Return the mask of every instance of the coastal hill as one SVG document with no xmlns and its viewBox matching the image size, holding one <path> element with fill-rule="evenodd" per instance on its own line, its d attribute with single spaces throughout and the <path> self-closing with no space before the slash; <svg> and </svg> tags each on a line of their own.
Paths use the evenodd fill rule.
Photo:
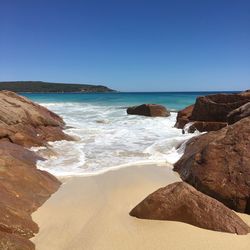
<svg viewBox="0 0 250 250">
<path fill-rule="evenodd" d="M 56 83 L 37 81 L 9 81 L 7 82 L 0 82 L 0 90 L 7 90 L 15 92 L 20 92 L 49 93 L 78 92 L 113 92 L 115 91 L 105 86 L 99 85 L 80 84 L 62 83 Z"/>
</svg>

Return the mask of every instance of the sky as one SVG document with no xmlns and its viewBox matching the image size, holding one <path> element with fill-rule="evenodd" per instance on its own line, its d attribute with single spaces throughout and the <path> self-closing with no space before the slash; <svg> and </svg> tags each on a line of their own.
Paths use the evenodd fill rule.
<svg viewBox="0 0 250 250">
<path fill-rule="evenodd" d="M 120 91 L 187 91 L 242 90 L 250 88 L 250 0 L 122 0 L 0 0 L 0 81 L 39 80 L 43 81 L 100 84 L 105 85 Z"/>
</svg>

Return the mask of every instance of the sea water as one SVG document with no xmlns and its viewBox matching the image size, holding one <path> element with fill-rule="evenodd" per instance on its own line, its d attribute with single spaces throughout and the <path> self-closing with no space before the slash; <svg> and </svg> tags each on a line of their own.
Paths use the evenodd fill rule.
<svg viewBox="0 0 250 250">
<path fill-rule="evenodd" d="M 53 111 L 62 117 L 66 123 L 67 127 L 65 132 L 75 137 L 77 141 L 64 141 L 50 142 L 48 147 L 32 148 L 40 155 L 48 159 L 47 160 L 38 162 L 38 168 L 48 171 L 57 176 L 67 176 L 96 174 L 102 172 L 115 168 L 133 164 L 162 163 L 167 162 L 172 164 L 178 160 L 183 153 L 186 141 L 197 133 L 194 134 L 182 133 L 182 130 L 174 127 L 176 121 L 177 111 L 195 102 L 196 97 L 200 95 L 205 95 L 209 93 L 196 92 L 182 93 L 77 93 L 71 94 L 67 93 L 49 94 L 23 94 L 35 101 Z M 153 103 L 163 105 L 171 111 L 171 116 L 154 118 L 150 117 L 127 115 L 126 110 L 128 106 L 138 105 L 144 103 Z"/>
</svg>

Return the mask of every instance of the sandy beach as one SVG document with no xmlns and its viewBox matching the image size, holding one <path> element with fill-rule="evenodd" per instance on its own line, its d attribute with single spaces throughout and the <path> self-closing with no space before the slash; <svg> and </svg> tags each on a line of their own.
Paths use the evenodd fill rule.
<svg viewBox="0 0 250 250">
<path fill-rule="evenodd" d="M 250 235 L 242 236 L 205 230 L 183 223 L 168 221 L 160 221 L 142 220 L 129 216 L 130 210 L 149 194 L 159 188 L 180 180 L 179 176 L 173 171 L 170 165 L 163 164 L 161 165 L 131 166 L 124 168 L 114 170 L 98 175 L 83 177 L 73 177 L 62 180 L 63 184 L 59 190 L 41 207 L 32 216 L 34 220 L 40 226 L 40 232 L 31 240 L 35 243 L 38 250 L 96 250 L 159 249 L 183 250 L 184 249 L 230 249 L 245 250 L 249 249 L 250 243 Z M 250 225 L 250 216 L 239 214 L 242 219 Z"/>
</svg>

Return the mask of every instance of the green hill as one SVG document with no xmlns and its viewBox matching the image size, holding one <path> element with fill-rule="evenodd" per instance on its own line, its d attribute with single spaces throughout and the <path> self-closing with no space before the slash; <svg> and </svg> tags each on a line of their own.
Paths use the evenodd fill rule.
<svg viewBox="0 0 250 250">
<path fill-rule="evenodd" d="M 113 92 L 115 91 L 105 86 L 99 85 L 78 84 L 60 83 L 54 83 L 38 81 L 10 81 L 8 82 L 0 82 L 0 90 L 7 90 L 15 92 L 22 92 L 49 93 L 80 92 Z"/>
</svg>

